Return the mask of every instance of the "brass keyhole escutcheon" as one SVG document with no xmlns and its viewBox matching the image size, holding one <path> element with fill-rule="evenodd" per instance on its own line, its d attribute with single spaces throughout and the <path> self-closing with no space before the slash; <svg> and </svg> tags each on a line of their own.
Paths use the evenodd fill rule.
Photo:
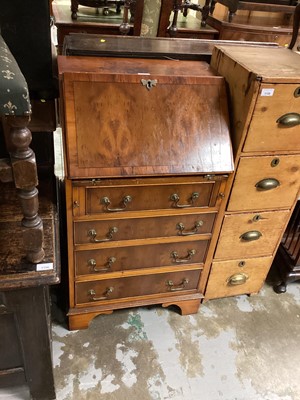
<svg viewBox="0 0 300 400">
<path fill-rule="evenodd" d="M 277 157 L 275 158 L 271 161 L 271 167 L 275 167 L 279 165 L 280 161 L 281 160 Z"/>
<path fill-rule="evenodd" d="M 145 86 L 148 91 L 150 90 L 157 85 L 157 81 L 156 79 L 150 80 L 152 79 L 141 79 L 141 82 L 143 86 Z"/>
<path fill-rule="evenodd" d="M 299 96 L 300 98 L 300 87 L 297 87 L 294 92 L 294 97 L 298 98 Z"/>
</svg>

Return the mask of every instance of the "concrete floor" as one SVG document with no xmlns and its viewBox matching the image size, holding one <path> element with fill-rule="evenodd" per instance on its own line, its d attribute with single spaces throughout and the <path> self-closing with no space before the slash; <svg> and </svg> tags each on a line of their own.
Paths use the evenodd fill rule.
<svg viewBox="0 0 300 400">
<path fill-rule="evenodd" d="M 235 400 L 300 400 L 300 394 L 300 287 L 299 283 L 290 283 L 287 288 L 287 293 L 278 296 L 267 283 L 259 294 L 251 297 L 244 296 L 213 300 L 203 304 L 196 315 L 181 316 L 171 309 L 164 309 L 158 306 L 115 311 L 113 314 L 99 316 L 93 320 L 87 330 L 69 332 L 63 323 L 53 322 L 53 358 L 57 400 Z M 0 400 L 28 400 L 29 396 L 25 388 L 16 388 L 9 391 L 0 391 Z M 54 318 L 59 314 L 54 309 Z"/>
</svg>

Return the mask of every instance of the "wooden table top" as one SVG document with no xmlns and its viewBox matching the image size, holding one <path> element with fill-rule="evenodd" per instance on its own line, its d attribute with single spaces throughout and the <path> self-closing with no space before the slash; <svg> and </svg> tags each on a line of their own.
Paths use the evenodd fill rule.
<svg viewBox="0 0 300 400">
<path fill-rule="evenodd" d="M 135 37 L 129 36 L 115 36 L 91 34 L 71 34 L 66 36 L 63 55 L 85 55 L 107 57 L 153 58 L 168 59 L 173 58 L 183 60 L 194 60 L 209 61 L 214 46 L 218 45 L 241 46 L 256 46 L 273 47 L 278 45 L 270 42 L 263 43 L 235 41 L 226 41 L 198 39 L 158 38 Z"/>
</svg>

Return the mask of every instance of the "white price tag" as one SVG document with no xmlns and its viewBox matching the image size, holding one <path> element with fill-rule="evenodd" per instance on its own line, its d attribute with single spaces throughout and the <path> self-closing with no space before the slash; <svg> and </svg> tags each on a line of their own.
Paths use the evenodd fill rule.
<svg viewBox="0 0 300 400">
<path fill-rule="evenodd" d="M 273 88 L 263 88 L 261 92 L 261 96 L 269 96 L 267 97 L 273 96 L 275 89 Z"/>
<path fill-rule="evenodd" d="M 46 271 L 53 270 L 53 263 L 45 263 L 41 264 L 37 264 L 36 266 L 36 270 L 37 272 Z"/>
</svg>

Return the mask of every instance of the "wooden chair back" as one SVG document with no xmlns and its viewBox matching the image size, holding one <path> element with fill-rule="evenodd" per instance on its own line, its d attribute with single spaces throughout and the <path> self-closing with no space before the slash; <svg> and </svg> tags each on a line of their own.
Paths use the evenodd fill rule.
<svg viewBox="0 0 300 400">
<path fill-rule="evenodd" d="M 292 38 L 288 48 L 291 49 L 295 48 L 294 47 L 298 36 L 300 19 L 300 4 L 299 2 L 295 9 L 294 14 L 293 25 L 293 29 Z"/>
</svg>

